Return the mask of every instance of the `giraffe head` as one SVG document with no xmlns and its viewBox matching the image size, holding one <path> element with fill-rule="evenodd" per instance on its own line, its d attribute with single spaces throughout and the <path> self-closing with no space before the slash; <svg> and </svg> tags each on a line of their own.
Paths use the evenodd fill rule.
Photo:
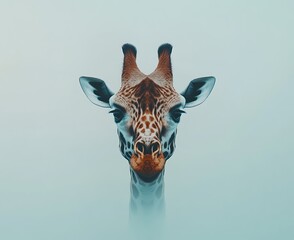
<svg viewBox="0 0 294 240">
<path fill-rule="evenodd" d="M 202 103 L 209 95 L 214 85 L 215 81 L 215 77 L 205 77 L 192 80 L 184 91 L 181 93 L 176 92 L 173 86 L 173 77 L 170 57 L 173 47 L 169 44 L 164 44 L 159 47 L 158 54 L 159 61 L 156 70 L 148 75 L 143 74 L 136 65 L 136 56 L 137 52 L 135 47 L 129 44 L 125 44 L 122 48 L 124 56 L 121 87 L 116 94 L 109 90 L 109 89 L 103 80 L 90 77 L 81 77 L 80 82 L 82 89 L 91 102 L 101 107 L 110 108 L 117 126 L 117 130 L 119 138 L 120 150 L 122 154 L 129 162 L 131 168 L 143 181 L 148 182 L 155 180 L 163 170 L 167 159 L 171 157 L 175 148 L 175 139 L 177 130 L 177 126 L 180 121 L 181 114 L 184 113 L 184 108 L 188 108 L 196 106 Z"/>
</svg>

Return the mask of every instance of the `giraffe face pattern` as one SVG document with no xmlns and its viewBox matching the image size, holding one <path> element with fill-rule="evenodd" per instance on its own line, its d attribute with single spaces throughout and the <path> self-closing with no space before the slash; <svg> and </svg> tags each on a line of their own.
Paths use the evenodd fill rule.
<svg viewBox="0 0 294 240">
<path fill-rule="evenodd" d="M 170 56 L 172 49 L 171 44 L 165 44 L 159 47 L 158 52 L 159 63 L 155 71 L 148 75 L 143 74 L 138 68 L 136 62 L 136 48 L 130 44 L 126 44 L 122 47 L 124 55 L 124 60 L 122 76 L 122 86 L 116 94 L 109 90 L 104 81 L 100 79 L 89 77 L 81 77 L 80 82 L 82 89 L 91 102 L 101 107 L 110 108 L 117 126 L 117 130 L 119 138 L 119 145 L 121 153 L 129 162 L 131 168 L 144 182 L 152 182 L 162 173 L 167 159 L 171 157 L 175 149 L 175 141 L 178 123 L 185 108 L 190 108 L 201 104 L 209 95 L 215 83 L 215 77 L 205 77 L 192 80 L 184 91 L 180 93 L 176 92 L 173 86 L 173 79 Z"/>
<path fill-rule="evenodd" d="M 120 150 L 123 156 L 129 161 L 131 166 L 145 181 L 152 180 L 164 169 L 165 162 L 173 154 L 175 147 L 175 140 L 177 125 L 178 124 L 185 105 L 185 98 L 176 92 L 172 85 L 160 86 L 153 80 L 147 77 L 134 86 L 125 86 L 116 94 L 110 99 L 111 113 L 113 113 L 115 121 L 117 125 L 120 142 Z"/>
</svg>

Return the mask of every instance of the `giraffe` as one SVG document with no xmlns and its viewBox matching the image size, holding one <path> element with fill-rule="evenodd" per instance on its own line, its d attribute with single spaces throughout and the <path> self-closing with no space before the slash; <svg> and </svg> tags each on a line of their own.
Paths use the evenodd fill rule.
<svg viewBox="0 0 294 240">
<path fill-rule="evenodd" d="M 181 115 L 185 112 L 184 109 L 194 107 L 200 104 L 208 97 L 214 86 L 215 82 L 215 78 L 211 76 L 199 78 L 192 80 L 184 91 L 180 93 L 176 92 L 173 86 L 173 76 L 171 62 L 172 45 L 168 44 L 163 44 L 158 49 L 158 64 L 155 70 L 151 74 L 147 75 L 141 72 L 138 67 L 136 61 L 137 50 L 132 44 L 123 44 L 122 49 L 124 56 L 122 73 L 121 78 L 121 86 L 118 92 L 115 94 L 109 89 L 103 80 L 91 77 L 80 76 L 80 84 L 85 94 L 91 102 L 101 107 L 110 108 L 117 126 L 117 131 L 119 138 L 119 146 L 121 153 L 128 161 L 130 167 L 131 183 L 131 189 L 130 210 L 133 215 L 139 214 L 148 215 L 153 212 L 164 212 L 164 171 L 166 162 L 172 155 L 175 149 L 175 141 L 177 130 L 177 126 L 180 121 Z"/>
</svg>

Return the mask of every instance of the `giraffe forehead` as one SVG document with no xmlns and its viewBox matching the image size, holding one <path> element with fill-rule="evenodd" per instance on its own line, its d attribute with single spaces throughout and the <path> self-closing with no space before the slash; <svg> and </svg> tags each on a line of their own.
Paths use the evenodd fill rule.
<svg viewBox="0 0 294 240">
<path fill-rule="evenodd" d="M 147 77 L 138 84 L 134 86 L 124 85 L 116 95 L 115 101 L 126 108 L 129 112 L 134 113 L 139 112 L 141 113 L 159 111 L 167 111 L 172 106 L 181 101 L 180 96 L 171 85 L 161 86 L 157 84 L 152 80 Z"/>
</svg>

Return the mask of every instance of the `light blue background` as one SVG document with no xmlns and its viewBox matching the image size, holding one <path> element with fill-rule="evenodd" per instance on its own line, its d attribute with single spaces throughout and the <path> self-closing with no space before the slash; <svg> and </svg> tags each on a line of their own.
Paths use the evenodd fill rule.
<svg viewBox="0 0 294 240">
<path fill-rule="evenodd" d="M 129 177 L 128 165 L 119 152 L 115 125 L 108 111 L 92 105 L 81 91 L 78 80 L 81 75 L 100 77 L 115 91 L 119 89 L 122 64 L 121 44 L 128 42 L 134 44 L 138 51 L 138 64 L 143 72 L 151 73 L 157 64 L 157 49 L 160 44 L 168 42 L 174 46 L 172 57 L 175 88 L 182 91 L 193 78 L 212 75 L 218 78 L 213 92 L 204 104 L 188 111 L 182 118 L 178 131 L 176 152 L 166 165 L 166 183 L 167 219 L 164 239 L 239 239 L 280 239 L 287 240 L 294 239 L 294 177 L 293 150 L 294 28 L 293 1 L 108 1 L 1 1 L 0 6 L 0 147 L 0 238 L 4 240 L 125 239 L 129 239 L 128 226 Z"/>
</svg>

